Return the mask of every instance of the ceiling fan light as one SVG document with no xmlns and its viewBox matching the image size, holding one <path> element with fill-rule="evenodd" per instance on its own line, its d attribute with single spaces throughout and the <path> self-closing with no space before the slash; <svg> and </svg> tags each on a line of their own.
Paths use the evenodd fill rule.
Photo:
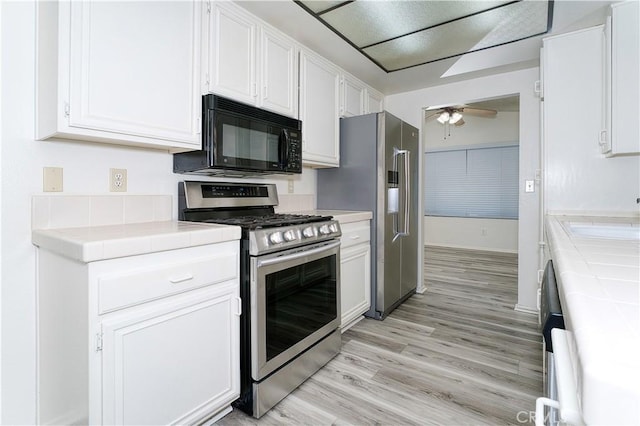
<svg viewBox="0 0 640 426">
<path fill-rule="evenodd" d="M 445 111 L 440 114 L 440 116 L 436 120 L 442 124 L 444 124 L 450 119 L 450 115 L 449 112 Z"/>
<path fill-rule="evenodd" d="M 449 120 L 450 125 L 451 124 L 453 124 L 457 123 L 461 118 L 462 120 L 462 114 L 458 112 L 454 112 L 451 116 Z"/>
</svg>

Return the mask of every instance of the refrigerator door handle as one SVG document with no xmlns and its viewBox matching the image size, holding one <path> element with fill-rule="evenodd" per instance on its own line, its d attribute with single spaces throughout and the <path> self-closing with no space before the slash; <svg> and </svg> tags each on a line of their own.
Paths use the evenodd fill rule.
<svg viewBox="0 0 640 426">
<path fill-rule="evenodd" d="M 404 158 L 404 188 L 405 192 L 404 203 L 404 212 L 403 233 L 402 231 L 403 236 L 409 236 L 410 210 L 410 196 L 411 192 L 410 185 L 410 150 L 403 150 Z"/>
<path fill-rule="evenodd" d="M 402 230 L 397 230 L 397 222 L 400 222 L 398 217 L 394 222 L 394 236 L 393 241 L 400 237 L 409 236 L 410 210 L 410 205 L 409 201 L 410 191 L 410 150 L 401 150 L 395 147 L 394 148 L 394 171 L 397 171 L 397 156 L 402 155 L 404 159 L 404 182 L 403 180 L 404 194 L 403 217 Z"/>
</svg>

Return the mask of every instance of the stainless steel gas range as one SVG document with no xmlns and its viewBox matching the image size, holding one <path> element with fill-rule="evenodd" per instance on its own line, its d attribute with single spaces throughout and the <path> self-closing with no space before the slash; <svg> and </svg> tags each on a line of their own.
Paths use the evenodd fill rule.
<svg viewBox="0 0 640 426">
<path fill-rule="evenodd" d="M 278 203 L 276 187 L 272 184 L 253 184 L 185 181 L 179 184 L 179 220 L 237 225 L 242 228 L 240 269 L 242 312 L 240 319 L 241 396 L 233 405 L 258 418 L 271 408 L 325 364 L 340 351 L 341 339 L 338 328 L 340 316 L 340 225 L 329 216 L 274 214 L 274 208 Z"/>
</svg>

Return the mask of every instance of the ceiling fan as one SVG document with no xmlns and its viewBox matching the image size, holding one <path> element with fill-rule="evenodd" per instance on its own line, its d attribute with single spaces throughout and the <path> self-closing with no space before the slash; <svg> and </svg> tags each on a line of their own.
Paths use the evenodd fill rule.
<svg viewBox="0 0 640 426">
<path fill-rule="evenodd" d="M 444 125 L 445 124 L 460 126 L 466 124 L 463 118 L 463 114 L 485 118 L 494 118 L 497 114 L 497 110 L 482 108 L 478 108 L 468 107 L 464 105 L 458 105 L 456 106 L 450 106 L 434 110 L 426 111 L 425 119 L 428 119 L 432 117 L 436 117 L 437 121 Z"/>
</svg>

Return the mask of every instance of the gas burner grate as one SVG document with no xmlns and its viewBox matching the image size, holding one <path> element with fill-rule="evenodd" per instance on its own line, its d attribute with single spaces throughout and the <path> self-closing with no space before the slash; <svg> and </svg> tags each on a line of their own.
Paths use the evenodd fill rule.
<svg viewBox="0 0 640 426">
<path fill-rule="evenodd" d="M 270 214 L 272 215 L 245 216 L 222 218 L 213 218 L 205 221 L 208 222 L 213 223 L 233 225 L 245 227 L 251 229 L 268 228 L 273 227 L 286 226 L 331 220 L 332 216 L 311 215 L 289 214 Z"/>
</svg>

